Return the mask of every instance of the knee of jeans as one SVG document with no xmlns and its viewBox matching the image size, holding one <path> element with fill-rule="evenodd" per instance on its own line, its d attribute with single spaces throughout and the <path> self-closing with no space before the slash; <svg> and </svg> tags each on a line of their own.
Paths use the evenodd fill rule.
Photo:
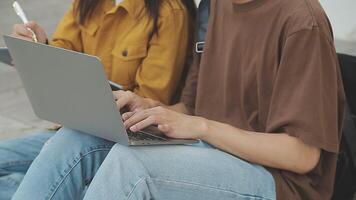
<svg viewBox="0 0 356 200">
<path fill-rule="evenodd" d="M 144 163 L 138 159 L 132 149 L 132 148 L 116 144 L 112 148 L 96 174 L 94 179 L 89 188 L 88 192 L 85 199 L 109 199 L 107 198 L 102 198 L 108 193 L 118 199 L 132 199 L 135 197 L 132 195 L 138 192 L 134 190 L 142 185 L 150 178 L 148 170 L 145 167 Z"/>
<path fill-rule="evenodd" d="M 101 148 L 99 147 L 105 148 L 109 148 L 112 146 L 112 142 L 87 134 L 82 132 L 67 128 L 61 128 L 57 133 L 57 134 L 50 139 L 46 144 L 44 148 L 44 149 L 49 148 L 57 150 L 69 150 L 77 152 L 81 152 L 85 150 L 85 149 L 96 148 Z"/>
<path fill-rule="evenodd" d="M 101 167 L 112 170 L 113 169 L 114 169 L 121 174 L 130 174 L 135 176 L 144 177 L 148 176 L 148 172 L 144 165 L 144 164 L 135 154 L 135 150 L 129 147 L 123 145 L 117 144 L 112 147 L 112 148 L 110 152 L 107 156 L 105 160 L 105 165 Z M 135 172 L 135 175 L 131 173 Z"/>
</svg>

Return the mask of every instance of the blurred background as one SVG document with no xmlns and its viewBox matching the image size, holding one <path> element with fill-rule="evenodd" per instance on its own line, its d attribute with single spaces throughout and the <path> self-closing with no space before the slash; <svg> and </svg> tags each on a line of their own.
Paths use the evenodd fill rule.
<svg viewBox="0 0 356 200">
<path fill-rule="evenodd" d="M 42 27 L 46 29 L 49 36 L 54 32 L 57 24 L 65 12 L 69 7 L 72 0 L 50 0 L 46 1 L 40 0 L 17 0 L 23 8 L 29 20 L 37 21 Z M 16 23 L 21 23 L 21 20 L 17 16 L 14 11 L 12 7 L 13 0 L 0 0 L 0 35 L 12 33 L 12 26 Z M 0 36 L 0 46 L 4 46 L 3 40 Z"/>
</svg>

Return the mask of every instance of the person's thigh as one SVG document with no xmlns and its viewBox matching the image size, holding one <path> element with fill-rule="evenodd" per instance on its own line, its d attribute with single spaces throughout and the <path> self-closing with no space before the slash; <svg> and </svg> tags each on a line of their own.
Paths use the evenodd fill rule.
<svg viewBox="0 0 356 200">
<path fill-rule="evenodd" d="M 38 133 L 29 135 L 25 137 L 1 141 L 0 142 L 0 200 L 9 200 L 15 192 L 20 184 L 22 180 L 30 165 L 37 156 L 42 148 L 46 141 L 56 133 L 53 131 L 45 131 Z"/>
<path fill-rule="evenodd" d="M 7 175 L 13 173 L 25 173 L 30 165 L 37 156 L 42 148 L 46 141 L 56 133 L 53 131 L 44 131 L 37 134 L 32 134 L 25 137 L 1 141 L 0 142 L 0 176 Z"/>
<path fill-rule="evenodd" d="M 58 131 L 56 135 L 51 138 L 43 148 L 38 156 L 33 162 L 13 198 L 15 200 L 30 199 L 28 200 L 49 199 L 61 199 L 65 200 L 72 199 L 81 199 L 87 186 L 114 143 L 109 141 L 70 129 L 63 128 Z"/>
<path fill-rule="evenodd" d="M 263 167 L 246 162 L 236 157 L 216 149 L 207 147 L 185 146 L 126 147 L 117 144 L 113 148 L 100 168 L 91 184 L 85 197 L 86 200 L 103 199 L 157 199 L 184 200 L 189 199 L 200 200 L 257 199 L 276 199 L 275 184 L 272 175 Z"/>
<path fill-rule="evenodd" d="M 20 184 L 23 179 L 23 177 L 26 175 L 23 173 L 15 173 L 17 172 L 6 175 L 0 177 L 0 200 L 10 200 Z"/>
</svg>

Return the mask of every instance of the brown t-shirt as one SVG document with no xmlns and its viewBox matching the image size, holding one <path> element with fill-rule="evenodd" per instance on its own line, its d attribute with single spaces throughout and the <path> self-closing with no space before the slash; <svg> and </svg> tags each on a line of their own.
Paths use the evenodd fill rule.
<svg viewBox="0 0 356 200">
<path fill-rule="evenodd" d="M 306 175 L 300 175 L 287 171 L 276 169 L 268 169 L 275 179 L 278 199 L 285 200 L 305 199 L 318 200 L 330 199 L 332 193 L 342 121 L 344 97 L 338 62 L 333 44 L 331 29 L 326 15 L 317 0 L 255 0 L 245 4 L 238 4 L 231 0 L 212 0 L 210 17 L 204 52 L 200 62 L 191 67 L 182 96 L 182 102 L 194 110 L 195 115 L 232 125 L 241 129 L 259 132 L 274 133 L 286 133 L 299 139 L 308 144 L 322 149 L 320 161 L 316 168 Z"/>
</svg>

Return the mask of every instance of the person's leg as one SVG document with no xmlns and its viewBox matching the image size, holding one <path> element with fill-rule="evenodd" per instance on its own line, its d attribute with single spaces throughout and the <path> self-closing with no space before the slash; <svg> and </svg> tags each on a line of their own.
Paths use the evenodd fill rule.
<svg viewBox="0 0 356 200">
<path fill-rule="evenodd" d="M 84 199 L 87 200 L 108 199 L 145 200 L 153 199 L 160 200 L 184 200 L 188 199 L 201 200 L 229 200 L 276 199 L 275 183 L 271 174 L 263 167 L 246 162 L 236 157 L 213 148 L 190 146 L 167 146 L 145 147 L 127 147 L 117 144 L 112 149 L 100 168 L 89 187 Z"/>
<path fill-rule="evenodd" d="M 69 129 L 63 128 L 56 133 L 56 135 L 51 138 L 43 148 L 38 157 L 34 160 L 22 182 L 13 197 L 13 200 L 21 200 L 25 199 L 30 200 L 44 200 L 61 199 L 66 200 L 77 199 L 81 199 L 85 191 L 86 187 L 91 181 L 94 175 L 114 143 L 103 139 Z"/>
<path fill-rule="evenodd" d="M 10 200 L 13 195 L 17 189 L 23 179 L 23 177 L 26 175 L 23 173 L 11 173 L 11 174 L 4 176 L 0 177 L 0 200 Z"/>
<path fill-rule="evenodd" d="M 38 133 L 29 135 L 25 137 L 7 140 L 1 141 L 0 142 L 0 200 L 9 200 L 15 192 L 32 162 L 36 158 L 46 141 L 56 133 L 53 131 L 45 131 Z"/>
</svg>

